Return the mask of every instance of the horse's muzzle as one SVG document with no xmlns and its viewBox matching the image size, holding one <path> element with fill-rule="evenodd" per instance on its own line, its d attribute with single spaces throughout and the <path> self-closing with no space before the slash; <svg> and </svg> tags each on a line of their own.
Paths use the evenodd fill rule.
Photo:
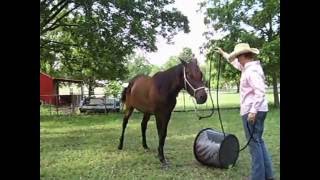
<svg viewBox="0 0 320 180">
<path fill-rule="evenodd" d="M 197 105 L 198 104 L 204 104 L 206 102 L 207 98 L 207 93 L 204 91 L 199 91 L 199 93 L 197 93 L 196 98 Z"/>
</svg>

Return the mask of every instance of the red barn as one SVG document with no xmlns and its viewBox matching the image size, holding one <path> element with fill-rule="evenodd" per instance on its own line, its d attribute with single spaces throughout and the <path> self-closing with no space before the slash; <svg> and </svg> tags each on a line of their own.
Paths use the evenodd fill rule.
<svg viewBox="0 0 320 180">
<path fill-rule="evenodd" d="M 55 99 L 53 95 L 57 94 L 56 92 L 56 88 L 54 83 L 54 79 L 50 76 L 44 73 L 41 73 L 40 71 L 40 100 L 41 100 L 49 104 L 53 104 Z"/>
<path fill-rule="evenodd" d="M 72 98 L 71 96 L 73 95 L 63 95 L 65 96 L 59 95 L 59 82 L 79 83 L 83 84 L 83 81 L 79 80 L 75 80 L 59 78 L 54 78 L 44 73 L 40 72 L 40 100 L 48 104 L 55 104 L 55 105 L 59 104 L 61 98 L 67 99 L 71 99 Z"/>
</svg>

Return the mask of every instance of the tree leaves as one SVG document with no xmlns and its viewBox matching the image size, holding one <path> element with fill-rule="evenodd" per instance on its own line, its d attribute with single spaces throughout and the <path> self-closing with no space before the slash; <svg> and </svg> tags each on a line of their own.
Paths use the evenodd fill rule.
<svg viewBox="0 0 320 180">
<path fill-rule="evenodd" d="M 158 49 L 155 47 L 156 35 L 161 34 L 170 41 L 178 31 L 190 32 L 188 18 L 176 9 L 169 10 L 164 7 L 175 2 L 166 0 L 154 1 L 150 0 L 142 1 L 120 0 L 40 0 L 40 53 L 41 71 L 59 74 L 62 76 L 70 76 L 81 79 L 93 86 L 96 80 L 113 80 L 126 78 L 127 71 L 125 64 L 127 60 L 125 57 L 132 53 L 134 48 L 139 47 L 148 51 L 154 51 Z M 58 61 L 61 67 L 56 69 L 52 66 Z"/>
<path fill-rule="evenodd" d="M 206 22 L 211 23 L 213 29 L 216 31 L 227 33 L 221 40 L 212 40 L 207 43 L 206 47 L 220 47 L 227 52 L 232 52 L 236 43 L 242 42 L 246 42 L 250 44 L 250 46 L 260 49 L 261 54 L 258 57 L 262 62 L 267 78 L 270 79 L 271 74 L 276 77 L 280 77 L 280 40 L 279 36 L 280 28 L 279 24 L 280 12 L 280 0 L 270 0 L 266 1 L 262 0 L 245 0 L 223 1 L 207 0 L 206 4 L 207 8 L 207 13 Z M 225 80 L 232 82 L 233 79 L 238 79 L 239 73 L 231 69 L 229 64 L 222 64 L 221 78 Z M 212 50 L 208 53 L 207 58 L 216 58 Z M 217 61 L 214 61 L 216 67 Z"/>
</svg>

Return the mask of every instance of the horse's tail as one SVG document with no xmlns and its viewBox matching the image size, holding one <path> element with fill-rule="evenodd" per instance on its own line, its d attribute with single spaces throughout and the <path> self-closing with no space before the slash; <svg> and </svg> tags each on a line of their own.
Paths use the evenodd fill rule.
<svg viewBox="0 0 320 180">
<path fill-rule="evenodd" d="M 121 99 L 122 103 L 125 103 L 126 99 L 126 96 L 127 92 L 130 92 L 132 87 L 134 83 L 137 78 L 142 76 L 144 75 L 138 75 L 136 76 L 130 80 L 128 86 L 124 88 L 121 95 Z"/>
<path fill-rule="evenodd" d="M 128 87 L 125 87 L 122 92 L 121 97 L 121 101 L 123 104 L 126 100 L 126 94 Z"/>
</svg>

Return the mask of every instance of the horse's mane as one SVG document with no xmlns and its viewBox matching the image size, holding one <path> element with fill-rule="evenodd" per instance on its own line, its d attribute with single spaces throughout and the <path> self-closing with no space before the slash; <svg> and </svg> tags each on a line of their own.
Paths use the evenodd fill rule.
<svg viewBox="0 0 320 180">
<path fill-rule="evenodd" d="M 181 74 L 179 73 L 182 73 L 182 64 L 178 64 L 164 71 L 161 71 L 157 73 L 152 77 L 154 80 L 156 86 L 160 91 L 162 90 L 171 93 L 171 91 L 173 84 L 172 84 L 176 79 L 177 76 L 178 78 Z"/>
<path fill-rule="evenodd" d="M 178 64 L 174 66 L 167 69 L 163 71 L 159 71 L 153 75 L 153 77 L 158 76 L 161 74 L 166 74 L 170 75 L 169 74 L 171 75 L 173 73 L 179 73 L 180 67 L 181 69 L 183 65 L 182 64 Z"/>
</svg>

